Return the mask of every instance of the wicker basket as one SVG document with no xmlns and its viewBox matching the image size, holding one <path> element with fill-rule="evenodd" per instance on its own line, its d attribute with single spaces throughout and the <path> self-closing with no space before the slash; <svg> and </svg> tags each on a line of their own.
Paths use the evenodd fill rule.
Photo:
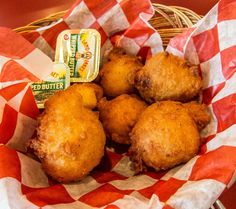
<svg viewBox="0 0 236 209">
<path fill-rule="evenodd" d="M 194 25 L 197 21 L 201 19 L 201 16 L 190 10 L 182 7 L 174 6 L 167 6 L 160 4 L 153 4 L 155 10 L 155 14 L 150 21 L 150 23 L 159 33 L 162 39 L 164 47 L 166 47 L 169 42 L 170 39 L 175 36 L 183 32 L 188 28 Z M 54 22 L 60 19 L 67 11 L 63 11 L 54 14 L 42 19 L 33 22 L 25 26 L 18 28 L 14 30 L 19 33 L 27 32 L 31 32 L 31 31 L 41 27 L 49 25 Z"/>
<path fill-rule="evenodd" d="M 187 28 L 191 27 L 203 17 L 190 10 L 184 7 L 174 6 L 168 6 L 160 4 L 152 3 L 155 11 L 155 15 L 151 18 L 150 23 L 158 32 L 162 38 L 164 49 L 168 44 L 170 39 L 177 35 L 183 33 Z M 21 33 L 30 32 L 41 27 L 49 25 L 57 21 L 64 16 L 67 11 L 61 11 L 39 20 L 37 20 L 25 26 L 14 29 L 16 32 Z M 210 209 L 226 209 L 218 199 Z"/>
</svg>

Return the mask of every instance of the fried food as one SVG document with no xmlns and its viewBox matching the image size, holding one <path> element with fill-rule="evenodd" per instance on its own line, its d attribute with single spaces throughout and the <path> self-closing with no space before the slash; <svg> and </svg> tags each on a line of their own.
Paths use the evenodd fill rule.
<svg viewBox="0 0 236 209">
<path fill-rule="evenodd" d="M 206 127 L 206 125 L 210 122 L 211 118 L 209 113 L 205 104 L 200 104 L 196 102 L 192 101 L 194 102 L 191 102 L 183 104 L 183 106 L 187 109 L 189 113 L 196 123 L 199 130 L 201 130 Z"/>
<path fill-rule="evenodd" d="M 106 63 L 105 63 L 100 72 L 101 80 L 101 86 L 103 87 L 105 95 L 109 97 L 114 97 L 118 96 L 122 94 L 129 94 L 134 93 L 135 90 L 134 85 L 134 77 L 137 70 L 142 67 L 140 60 L 136 57 L 125 54 L 121 49 L 114 49 L 109 55 L 108 60 L 110 60 Z"/>
<path fill-rule="evenodd" d="M 137 172 L 145 170 L 145 165 L 152 167 L 156 170 L 163 170 L 171 168 L 179 164 L 186 162 L 196 155 L 198 151 L 200 143 L 199 133 L 196 125 L 193 119 L 185 108 L 180 103 L 172 101 L 164 101 L 153 104 L 144 110 L 144 111 L 139 118 L 131 133 L 131 140 L 132 144 L 130 150 L 131 158 L 134 162 L 134 166 Z"/>
<path fill-rule="evenodd" d="M 147 60 L 145 66 L 141 70 L 136 73 L 135 80 L 135 86 L 138 90 L 140 94 L 147 102 L 152 103 L 157 101 L 168 100 L 172 100 L 184 102 L 188 101 L 197 96 L 202 87 L 202 81 L 200 75 L 199 77 L 198 68 L 196 65 L 192 65 L 183 59 L 173 55 L 166 52 L 161 52 Z"/>
<path fill-rule="evenodd" d="M 69 87 L 69 89 L 70 89 L 78 94 L 80 94 L 82 97 L 83 103 L 85 108 L 93 109 L 97 107 L 97 104 L 99 100 L 103 97 L 103 89 L 99 85 L 92 83 L 81 83 L 79 84 L 75 84 Z"/>
<path fill-rule="evenodd" d="M 105 139 L 105 134 L 102 125 L 99 120 L 97 115 L 89 109 L 84 107 L 82 102 L 82 98 L 75 89 L 75 87 L 55 93 L 53 96 L 49 98 L 45 105 L 45 111 L 38 119 L 39 124 L 37 130 L 37 137 L 28 141 L 28 147 L 34 151 L 42 163 L 42 166 L 46 173 L 59 182 L 67 182 L 79 180 L 86 176 L 94 167 L 98 165 L 104 153 Z"/>
<path fill-rule="evenodd" d="M 100 101 L 98 105 L 98 109 L 100 114 L 100 120 L 101 120 L 105 130 L 107 137 L 118 143 L 125 144 L 130 144 L 130 139 L 129 134 L 138 119 L 139 115 L 143 112 L 146 107 L 146 103 L 138 98 L 138 97 L 131 96 L 126 94 L 123 94 L 110 101 L 107 101 L 105 97 Z"/>
</svg>

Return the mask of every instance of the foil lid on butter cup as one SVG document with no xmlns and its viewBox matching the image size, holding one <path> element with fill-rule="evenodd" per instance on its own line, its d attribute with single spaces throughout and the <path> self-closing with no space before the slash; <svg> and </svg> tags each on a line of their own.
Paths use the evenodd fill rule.
<svg viewBox="0 0 236 209">
<path fill-rule="evenodd" d="M 66 30 L 60 33 L 57 39 L 55 61 L 62 62 L 69 66 L 70 70 L 70 82 L 88 82 L 92 81 L 97 77 L 99 70 L 100 52 L 101 38 L 99 32 L 93 29 L 79 29 L 75 30 Z"/>
</svg>

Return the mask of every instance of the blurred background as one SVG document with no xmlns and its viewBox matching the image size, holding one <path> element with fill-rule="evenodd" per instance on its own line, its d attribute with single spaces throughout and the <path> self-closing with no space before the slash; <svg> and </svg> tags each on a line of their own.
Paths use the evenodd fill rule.
<svg viewBox="0 0 236 209">
<path fill-rule="evenodd" d="M 0 26 L 3 26 L 13 28 L 23 26 L 33 21 L 47 16 L 56 12 L 66 10 L 73 4 L 75 0 L 16 0 L 1 0 L 0 13 Z M 218 1 L 216 0 L 206 0 L 202 1 L 192 0 L 152 0 L 152 2 L 168 5 L 176 5 L 185 7 L 191 9 L 197 13 L 203 15 L 207 13 Z M 236 209 L 236 184 L 231 189 L 227 190 L 220 198 L 223 203 L 227 209 Z"/>
<path fill-rule="evenodd" d="M 56 12 L 65 10 L 69 8 L 73 4 L 75 0 L 0 0 L 0 26 L 4 26 L 12 28 L 23 26 L 33 21 L 47 16 L 51 14 Z M 153 0 L 153 1 L 161 4 L 172 5 L 176 5 L 186 7 L 191 9 L 198 13 L 203 15 L 207 13 L 217 2 L 217 0 L 206 0 L 202 1 L 192 0 Z"/>
</svg>

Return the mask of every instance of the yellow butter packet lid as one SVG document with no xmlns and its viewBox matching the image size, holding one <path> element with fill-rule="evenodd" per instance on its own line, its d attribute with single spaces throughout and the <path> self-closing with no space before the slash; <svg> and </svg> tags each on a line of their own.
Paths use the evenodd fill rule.
<svg viewBox="0 0 236 209">
<path fill-rule="evenodd" d="M 66 30 L 60 33 L 57 39 L 56 51 L 55 56 L 55 61 L 63 62 L 69 66 L 70 70 L 70 78 L 71 82 L 89 82 L 93 80 L 97 77 L 99 71 L 100 53 L 101 38 L 99 32 L 93 29 L 78 29 L 74 30 Z"/>
<path fill-rule="evenodd" d="M 39 109 L 40 108 L 44 108 L 44 104 L 47 99 L 57 91 L 66 89 L 66 88 L 70 86 L 70 72 L 69 68 L 66 64 L 62 63 L 57 63 L 55 62 L 53 66 L 53 70 L 49 76 L 43 81 L 37 82 L 32 83 L 31 86 L 36 103 Z"/>
</svg>

